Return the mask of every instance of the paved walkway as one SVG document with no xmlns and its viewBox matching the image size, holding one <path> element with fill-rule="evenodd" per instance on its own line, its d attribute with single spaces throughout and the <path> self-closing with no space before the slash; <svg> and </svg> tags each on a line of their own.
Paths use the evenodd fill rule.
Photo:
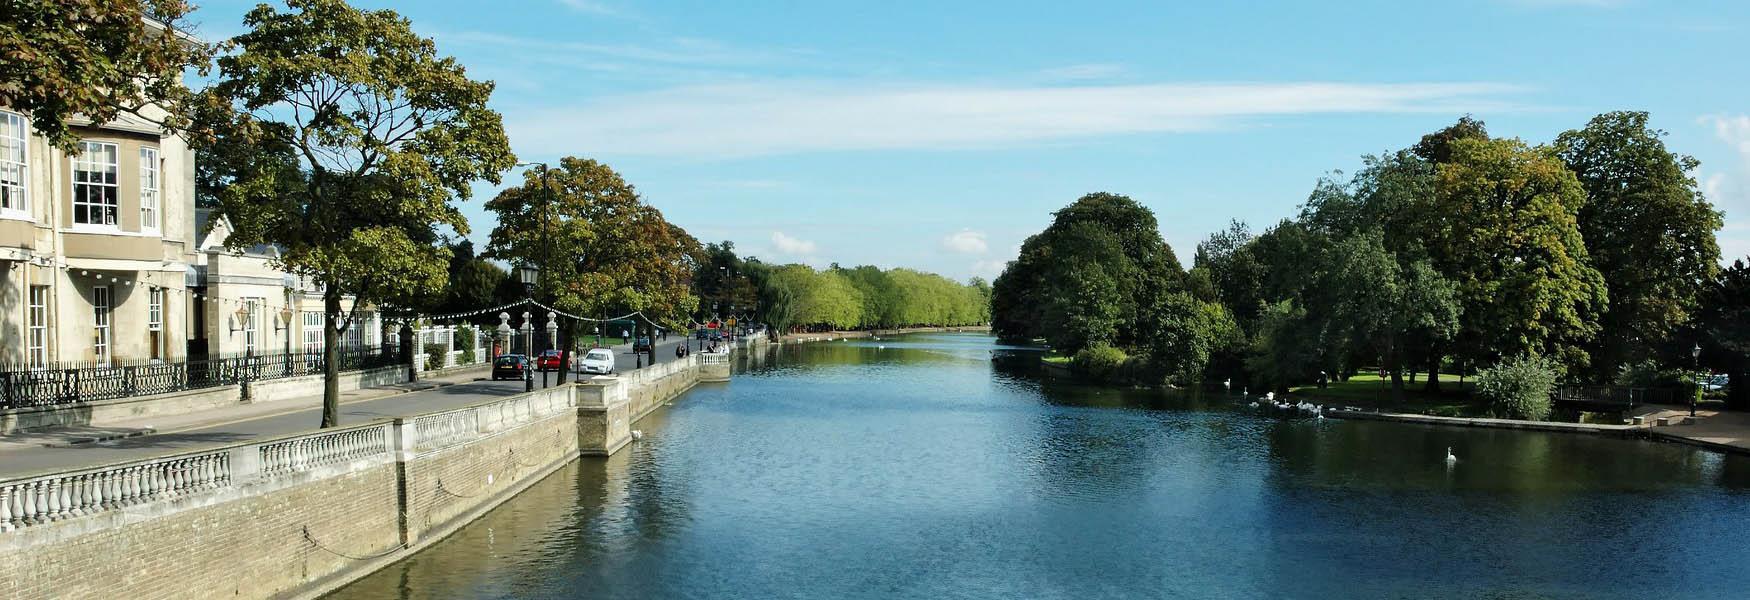
<svg viewBox="0 0 1750 600">
<path fill-rule="evenodd" d="M 1706 409 L 1698 409 L 1696 413 L 1696 423 L 1689 425 L 1674 425 L 1648 428 L 1648 433 L 1655 438 L 1700 446 L 1724 452 L 1750 454 L 1750 414 Z M 1689 411 L 1686 406 L 1665 406 L 1651 405 L 1635 413 L 1646 417 L 1646 421 L 1650 423 L 1661 417 L 1669 417 L 1672 423 L 1677 423 L 1688 417 Z"/>
<path fill-rule="evenodd" d="M 64 427 L 35 432 L 0 436 L 0 478 L 47 471 L 72 469 L 317 430 L 321 415 L 321 396 L 317 395 L 274 402 L 246 404 L 182 415 L 150 417 L 106 427 Z M 341 425 L 362 423 L 384 418 L 402 417 L 462 407 L 525 391 L 524 381 L 491 381 L 489 364 L 424 377 L 419 381 L 342 392 L 340 417 Z M 634 370 L 641 361 L 627 344 L 615 346 L 616 368 L 623 372 Z M 673 334 L 667 341 L 659 341 L 655 350 L 659 363 L 674 359 L 674 346 L 686 340 Z M 533 383 L 538 388 L 544 384 L 539 372 Z M 556 384 L 556 377 L 548 373 L 548 384 Z"/>
</svg>

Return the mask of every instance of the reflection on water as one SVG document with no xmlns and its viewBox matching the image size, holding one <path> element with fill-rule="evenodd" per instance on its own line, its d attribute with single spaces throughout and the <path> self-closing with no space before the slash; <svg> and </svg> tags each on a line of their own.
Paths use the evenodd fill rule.
<svg viewBox="0 0 1750 600">
<path fill-rule="evenodd" d="M 337 592 L 332 598 L 806 598 L 1454 597 L 1545 598 L 1742 597 L 1750 548 L 1737 538 L 1750 527 L 1750 461 L 1670 445 L 1572 435 L 1338 421 L 1285 420 L 1253 413 L 1224 395 L 1090 388 L 1037 377 L 1031 351 L 998 347 L 985 336 L 958 333 L 785 346 L 742 361 L 732 384 L 701 386 L 640 424 L 647 437 L 614 457 L 576 462 L 430 549 Z M 1461 460 L 1449 468 L 1443 458 L 1449 445 Z"/>
</svg>

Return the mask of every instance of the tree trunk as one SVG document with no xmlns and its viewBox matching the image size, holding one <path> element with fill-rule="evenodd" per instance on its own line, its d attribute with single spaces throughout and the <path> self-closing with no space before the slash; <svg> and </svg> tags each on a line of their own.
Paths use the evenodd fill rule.
<svg viewBox="0 0 1750 600">
<path fill-rule="evenodd" d="M 323 327 L 324 345 L 323 408 L 321 422 L 321 428 L 329 428 L 338 426 L 339 382 L 339 333 L 338 320 L 341 310 L 341 298 L 338 289 L 330 283 L 325 289 L 323 298 L 325 319 Z"/>
<path fill-rule="evenodd" d="M 1438 394 L 1441 390 L 1439 382 L 1439 367 L 1441 363 L 1442 357 L 1438 352 L 1431 352 L 1427 364 L 1428 372 L 1428 376 L 1424 387 L 1424 391 L 1431 394 Z"/>
<path fill-rule="evenodd" d="M 1727 404 L 1730 409 L 1737 410 L 1743 410 L 1750 409 L 1750 375 L 1745 368 L 1736 369 L 1728 375 L 1728 387 Z"/>
</svg>

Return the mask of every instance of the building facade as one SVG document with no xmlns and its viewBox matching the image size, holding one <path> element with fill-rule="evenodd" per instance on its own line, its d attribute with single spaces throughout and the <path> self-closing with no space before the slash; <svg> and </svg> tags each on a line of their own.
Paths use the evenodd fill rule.
<svg viewBox="0 0 1750 600">
<path fill-rule="evenodd" d="M 66 153 L 33 132 L 25 115 L 0 106 L 0 364 L 27 366 L 82 363 L 114 364 L 120 361 L 178 360 L 185 356 L 190 306 L 186 283 L 189 254 L 194 246 L 193 152 L 179 137 L 162 135 L 161 129 L 148 119 L 128 115 L 108 124 L 74 123 L 81 140 L 78 152 Z"/>
</svg>

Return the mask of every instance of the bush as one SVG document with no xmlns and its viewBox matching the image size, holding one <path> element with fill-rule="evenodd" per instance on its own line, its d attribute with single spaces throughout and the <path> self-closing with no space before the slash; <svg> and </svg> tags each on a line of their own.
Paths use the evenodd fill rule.
<svg viewBox="0 0 1750 600">
<path fill-rule="evenodd" d="M 1093 380 L 1109 381 L 1128 357 L 1124 351 L 1104 344 L 1099 344 L 1079 350 L 1071 359 L 1071 368 L 1080 375 Z"/>
<path fill-rule="evenodd" d="M 470 364 L 474 363 L 476 359 L 475 348 L 476 342 L 474 329 L 463 326 L 455 331 L 455 345 L 460 348 L 462 353 L 460 358 L 461 364 Z"/>
<path fill-rule="evenodd" d="M 1521 356 L 1503 360 L 1494 367 L 1480 371 L 1475 385 L 1475 393 L 1488 403 L 1490 412 L 1494 417 L 1527 420 L 1546 420 L 1551 412 L 1551 392 L 1554 388 L 1560 375 L 1560 366 L 1550 359 L 1530 356 Z"/>
<path fill-rule="evenodd" d="M 445 355 L 447 351 L 444 345 L 433 343 L 429 343 L 424 346 L 424 353 L 426 356 L 426 370 L 434 370 L 443 367 L 444 363 Z"/>
</svg>

